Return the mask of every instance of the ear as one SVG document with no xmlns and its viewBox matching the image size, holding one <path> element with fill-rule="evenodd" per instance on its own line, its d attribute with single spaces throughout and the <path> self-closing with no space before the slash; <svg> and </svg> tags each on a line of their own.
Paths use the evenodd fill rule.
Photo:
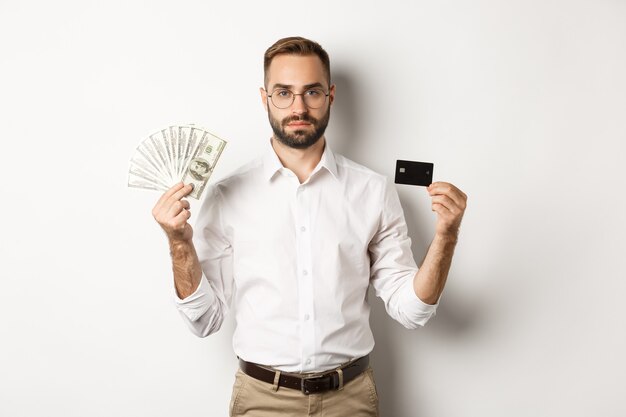
<svg viewBox="0 0 626 417">
<path fill-rule="evenodd" d="M 329 104 L 332 105 L 334 101 L 336 89 L 335 83 L 330 86 L 329 95 Z"/>
<path fill-rule="evenodd" d="M 267 113 L 268 110 L 267 106 L 268 104 L 268 102 L 267 91 L 262 87 L 261 86 L 260 91 L 262 102 L 262 103 Z"/>
</svg>

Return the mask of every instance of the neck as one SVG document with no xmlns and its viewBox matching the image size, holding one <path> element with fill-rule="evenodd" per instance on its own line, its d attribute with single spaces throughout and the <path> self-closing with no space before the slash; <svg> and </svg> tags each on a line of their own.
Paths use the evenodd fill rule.
<svg viewBox="0 0 626 417">
<path fill-rule="evenodd" d="M 296 149 L 289 147 L 272 137 L 271 143 L 274 150 L 283 166 L 294 172 L 301 184 L 308 179 L 311 173 L 318 164 L 321 159 L 325 146 L 325 137 L 321 138 L 313 145 L 305 149 Z"/>
</svg>

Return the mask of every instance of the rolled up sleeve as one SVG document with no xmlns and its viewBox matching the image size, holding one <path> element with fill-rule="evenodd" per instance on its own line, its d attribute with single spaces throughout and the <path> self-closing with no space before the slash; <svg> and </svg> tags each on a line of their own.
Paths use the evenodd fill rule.
<svg viewBox="0 0 626 417">
<path fill-rule="evenodd" d="M 206 313 L 209 308 L 215 301 L 215 296 L 211 289 L 209 283 L 203 275 L 200 282 L 200 283 L 194 293 L 183 299 L 179 297 L 175 289 L 173 292 L 174 301 L 179 311 L 185 315 L 190 321 L 194 322 L 198 320 L 202 315 Z"/>
<path fill-rule="evenodd" d="M 391 317 L 407 328 L 412 329 L 425 325 L 436 312 L 438 304 L 430 305 L 425 303 L 416 296 L 413 286 L 413 281 L 418 269 L 411 251 L 411 240 L 408 235 L 403 211 L 395 188 L 387 180 L 383 197 L 382 206 L 378 231 L 371 241 L 369 246 L 371 283 L 376 293 L 384 302 L 386 310 Z"/>
<path fill-rule="evenodd" d="M 194 229 L 194 244 L 202 271 L 201 281 L 194 293 L 181 300 L 174 289 L 174 302 L 182 317 L 192 332 L 199 337 L 205 337 L 219 330 L 228 311 L 232 296 L 233 288 L 232 263 L 232 249 L 229 240 L 225 234 L 221 216 L 221 202 L 219 190 L 215 185 L 206 190 L 207 195 L 201 207 Z"/>
</svg>

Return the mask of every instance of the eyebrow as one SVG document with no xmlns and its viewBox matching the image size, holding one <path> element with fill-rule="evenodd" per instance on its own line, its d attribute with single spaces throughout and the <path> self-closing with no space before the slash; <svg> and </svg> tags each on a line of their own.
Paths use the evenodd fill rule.
<svg viewBox="0 0 626 417">
<path fill-rule="evenodd" d="M 283 84 L 278 83 L 273 86 L 272 90 L 277 89 L 291 89 L 295 86 L 291 85 Z M 315 82 L 317 83 L 308 84 L 303 86 L 304 91 L 305 90 L 318 87 L 322 88 L 325 86 L 319 82 Z"/>
</svg>

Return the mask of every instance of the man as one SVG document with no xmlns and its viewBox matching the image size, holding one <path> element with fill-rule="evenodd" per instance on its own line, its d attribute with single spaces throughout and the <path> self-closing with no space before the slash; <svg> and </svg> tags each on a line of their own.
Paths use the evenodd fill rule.
<svg viewBox="0 0 626 417">
<path fill-rule="evenodd" d="M 419 271 L 412 257 L 405 221 L 396 191 L 385 178 L 331 151 L 324 136 L 336 90 L 331 83 L 328 55 L 318 43 L 299 37 L 278 40 L 265 54 L 265 87 L 259 90 L 274 133 L 264 156 L 246 165 L 210 188 L 198 217 L 195 233 L 189 223 L 189 203 L 185 198 L 192 186 L 179 184 L 163 194 L 152 213 L 169 237 L 178 307 L 193 332 L 202 338 L 218 330 L 230 305 L 235 309 L 236 326 L 232 343 L 240 361 L 230 406 L 232 415 L 259 416 L 378 416 L 378 400 L 368 356 L 375 345 L 369 324 L 370 309 L 366 296 L 370 283 L 384 302 L 389 314 L 409 329 L 425 324 L 434 313 L 447 277 L 467 197 L 450 183 L 437 182 L 427 187 L 437 219 L 435 235 Z"/>
<path fill-rule="evenodd" d="M 210 170 L 209 163 L 205 160 L 201 158 L 197 158 L 192 160 L 190 164 L 189 171 L 192 177 L 199 181 L 203 181 L 206 176 L 208 176 Z"/>
</svg>

